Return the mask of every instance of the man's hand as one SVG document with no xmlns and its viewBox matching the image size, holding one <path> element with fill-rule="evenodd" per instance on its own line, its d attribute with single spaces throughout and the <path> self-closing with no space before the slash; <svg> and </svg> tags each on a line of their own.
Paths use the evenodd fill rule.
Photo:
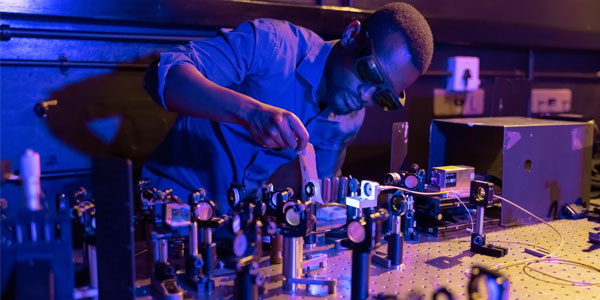
<svg viewBox="0 0 600 300">
<path fill-rule="evenodd" d="M 306 148 L 309 138 L 308 132 L 298 117 L 292 113 L 286 110 L 262 103 L 258 107 L 249 112 L 246 118 L 244 126 L 248 131 L 253 139 L 261 145 L 265 147 L 286 149 L 292 148 L 299 152 Z"/>
</svg>

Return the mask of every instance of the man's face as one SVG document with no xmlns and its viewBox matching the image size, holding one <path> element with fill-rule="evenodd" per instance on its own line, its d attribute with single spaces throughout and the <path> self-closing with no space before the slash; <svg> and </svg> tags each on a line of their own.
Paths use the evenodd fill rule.
<svg viewBox="0 0 600 300">
<path fill-rule="evenodd" d="M 362 81 L 358 75 L 355 66 L 356 60 L 364 55 L 365 46 L 377 62 L 379 70 L 389 83 L 397 96 L 415 81 L 419 75 L 419 71 L 413 66 L 407 46 L 399 33 L 392 33 L 378 39 L 366 39 L 364 36 L 357 38 L 347 45 L 343 45 L 332 59 L 326 71 L 326 82 L 324 94 L 324 100 L 330 110 L 339 115 L 347 114 L 360 109 L 374 104 L 373 96 L 381 87 L 372 86 Z"/>
</svg>

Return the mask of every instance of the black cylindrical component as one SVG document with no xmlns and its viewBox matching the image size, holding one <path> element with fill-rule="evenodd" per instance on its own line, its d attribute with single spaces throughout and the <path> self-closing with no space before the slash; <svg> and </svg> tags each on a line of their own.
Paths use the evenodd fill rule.
<svg viewBox="0 0 600 300">
<path fill-rule="evenodd" d="M 198 231 L 199 240 L 201 244 L 208 245 L 212 244 L 212 239 L 213 241 L 212 234 L 212 229 L 210 228 L 200 228 Z"/>
<path fill-rule="evenodd" d="M 352 261 L 351 300 L 363 300 L 368 298 L 369 286 L 369 267 L 371 264 L 372 252 L 370 251 L 365 252 L 354 250 L 352 254 Z"/>
<path fill-rule="evenodd" d="M 316 235 L 314 234 L 313 234 L 306 236 L 304 239 L 304 244 L 309 245 L 315 245 L 316 243 Z"/>
<path fill-rule="evenodd" d="M 311 220 L 316 220 L 316 214 L 317 208 L 316 203 L 311 203 L 311 207 L 307 208 L 308 210 L 313 216 L 307 216 L 309 221 L 308 222 L 311 228 L 310 227 L 310 232 L 315 232 L 317 228 L 316 223 L 317 222 L 310 222 L 311 218 L 314 218 Z M 317 240 L 316 234 L 311 234 L 304 236 L 304 244 L 310 249 L 314 248 L 316 246 Z"/>
<path fill-rule="evenodd" d="M 186 259 L 186 275 L 190 277 L 193 277 L 201 274 L 200 270 L 201 270 L 203 265 L 203 261 L 201 257 L 199 256 L 187 256 Z"/>
<path fill-rule="evenodd" d="M 362 216 L 361 211 L 360 209 L 349 206 L 347 206 L 347 218 L 348 222 L 351 220 L 359 219 Z"/>
<path fill-rule="evenodd" d="M 258 286 L 252 283 L 252 279 L 248 267 L 244 267 L 242 270 L 237 272 L 234 284 L 234 299 L 239 300 L 254 300 L 258 299 Z"/>
<path fill-rule="evenodd" d="M 282 262 L 282 250 L 283 236 L 279 234 L 276 234 L 271 237 L 270 250 L 271 251 L 270 256 L 270 263 L 273 264 L 281 264 Z"/>
<path fill-rule="evenodd" d="M 204 274 L 212 278 L 211 273 L 216 267 L 217 261 L 216 245 L 217 244 L 213 243 L 211 244 L 202 246 L 202 251 L 201 251 L 204 262 L 203 270 Z"/>
<path fill-rule="evenodd" d="M 388 238 L 388 250 L 387 254 L 388 258 L 393 266 L 397 266 L 401 264 L 402 262 L 403 246 L 403 242 L 402 235 L 400 234 L 392 233 Z"/>
<path fill-rule="evenodd" d="M 154 275 L 156 279 L 160 281 L 173 278 L 175 277 L 175 270 L 173 266 L 170 263 L 166 262 L 160 262 L 160 261 L 155 263 L 154 268 Z"/>
</svg>

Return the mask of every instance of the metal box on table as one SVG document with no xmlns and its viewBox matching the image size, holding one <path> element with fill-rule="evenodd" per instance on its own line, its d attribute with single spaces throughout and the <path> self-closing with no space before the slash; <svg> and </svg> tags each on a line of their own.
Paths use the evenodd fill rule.
<svg viewBox="0 0 600 300">
<path fill-rule="evenodd" d="M 562 206 L 580 201 L 584 203 L 589 202 L 591 166 L 593 123 L 549 120 L 520 117 L 489 117 L 478 118 L 437 119 L 432 122 L 430 140 L 429 171 L 432 167 L 458 164 L 474 166 L 476 174 L 487 174 L 503 196 L 542 218 L 554 218 Z M 531 221 L 529 216 L 508 204 L 503 203 L 501 223 L 505 225 L 513 223 L 527 223 Z"/>
<path fill-rule="evenodd" d="M 470 192 L 470 185 L 472 180 L 474 180 L 474 167 L 459 165 L 461 166 L 437 166 L 432 168 L 429 187 L 439 191 L 449 191 L 461 197 L 469 196 Z"/>
</svg>

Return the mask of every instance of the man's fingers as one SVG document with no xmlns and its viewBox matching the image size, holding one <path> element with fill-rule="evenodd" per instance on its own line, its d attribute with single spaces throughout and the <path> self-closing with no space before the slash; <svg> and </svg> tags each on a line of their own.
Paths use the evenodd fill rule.
<svg viewBox="0 0 600 300">
<path fill-rule="evenodd" d="M 297 143 L 296 138 L 294 133 L 291 129 L 288 123 L 289 122 L 284 122 L 281 129 L 281 134 L 283 138 L 283 139 L 287 146 L 284 148 L 291 148 L 295 149 L 297 147 Z"/>
<path fill-rule="evenodd" d="M 281 132 L 281 128 L 272 127 L 269 131 L 269 136 L 267 139 L 271 141 L 270 145 L 273 145 L 269 147 L 276 148 L 287 148 L 287 143 L 283 140 Z"/>
<path fill-rule="evenodd" d="M 306 148 L 307 145 L 309 140 L 309 135 L 306 129 L 302 123 L 296 116 L 292 114 L 292 116 L 290 119 L 289 124 L 295 135 L 297 139 L 297 144 L 296 151 L 300 151 Z"/>
</svg>

